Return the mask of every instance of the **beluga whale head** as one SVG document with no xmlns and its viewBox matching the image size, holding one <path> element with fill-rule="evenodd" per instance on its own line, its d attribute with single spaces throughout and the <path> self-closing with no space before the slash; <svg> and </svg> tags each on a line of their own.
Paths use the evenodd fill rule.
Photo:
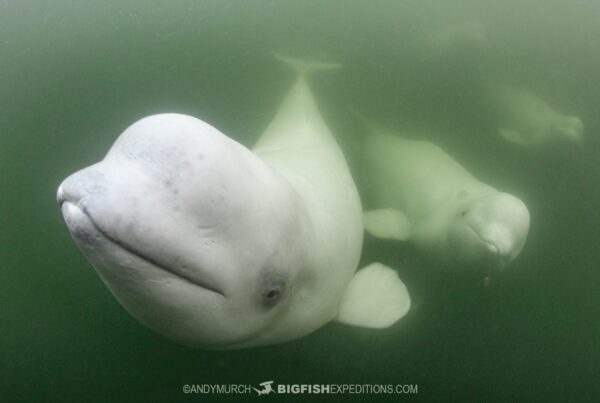
<svg viewBox="0 0 600 403">
<path fill-rule="evenodd" d="M 488 270 L 498 270 L 503 269 L 507 266 L 519 255 L 526 241 L 530 223 L 530 217 L 526 205 L 519 199 L 511 194 L 500 192 L 492 192 L 477 197 L 469 198 L 467 192 L 463 190 L 458 192 L 458 198 L 465 197 L 465 201 L 459 205 L 451 221 L 447 239 L 449 251 L 458 264 L 481 268 Z"/>
<path fill-rule="evenodd" d="M 581 146 L 583 143 L 583 133 L 584 129 L 583 124 L 580 118 L 576 116 L 559 115 L 555 117 L 550 129 L 553 136 L 557 138 L 563 138 L 574 144 Z"/>
<path fill-rule="evenodd" d="M 128 128 L 119 138 L 103 160 L 68 177 L 59 187 L 57 197 L 66 223 L 74 240 L 115 296 L 132 315 L 155 331 L 185 344 L 214 348 L 232 348 L 275 341 L 288 336 L 290 325 L 285 319 L 285 313 L 311 279 L 311 254 L 305 252 L 312 241 L 305 224 L 303 207 L 286 182 L 248 150 L 198 119 L 178 114 L 161 114 L 142 119 Z"/>
</svg>

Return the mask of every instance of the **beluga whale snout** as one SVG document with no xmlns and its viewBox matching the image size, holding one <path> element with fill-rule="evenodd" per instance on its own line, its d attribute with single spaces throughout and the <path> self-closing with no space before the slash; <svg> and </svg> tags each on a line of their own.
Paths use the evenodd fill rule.
<svg viewBox="0 0 600 403">
<path fill-rule="evenodd" d="M 375 263 L 355 273 L 361 252 L 363 228 L 361 202 L 344 157 L 320 113 L 307 82 L 308 73 L 340 67 L 329 63 L 316 63 L 278 57 L 297 71 L 297 79 L 252 151 L 197 118 L 173 113 L 154 115 L 135 122 L 120 135 L 103 160 L 68 176 L 57 190 L 57 200 L 74 241 L 115 297 L 132 316 L 158 333 L 183 344 L 210 349 L 233 349 L 281 343 L 305 336 L 332 320 L 364 327 L 380 328 L 390 326 L 408 312 L 411 298 L 394 270 Z"/>
<path fill-rule="evenodd" d="M 529 213 L 525 204 L 518 198 L 510 194 L 502 192 L 492 192 L 467 202 L 464 206 L 458 209 L 460 215 L 451 227 L 448 236 L 448 243 L 451 250 L 454 262 L 472 267 L 481 267 L 484 271 L 490 269 L 497 270 L 503 269 L 511 263 L 520 253 L 525 243 L 530 222 Z"/>
</svg>

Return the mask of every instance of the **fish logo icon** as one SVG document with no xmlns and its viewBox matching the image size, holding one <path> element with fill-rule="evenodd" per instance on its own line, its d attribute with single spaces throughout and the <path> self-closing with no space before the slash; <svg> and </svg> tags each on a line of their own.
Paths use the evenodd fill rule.
<svg viewBox="0 0 600 403">
<path fill-rule="evenodd" d="M 263 389 L 251 388 L 253 389 L 257 392 L 259 396 L 263 395 L 267 395 L 271 393 L 271 392 L 275 393 L 274 389 L 273 391 L 271 384 L 272 385 L 274 381 L 266 381 L 259 384 L 262 388 Z"/>
</svg>

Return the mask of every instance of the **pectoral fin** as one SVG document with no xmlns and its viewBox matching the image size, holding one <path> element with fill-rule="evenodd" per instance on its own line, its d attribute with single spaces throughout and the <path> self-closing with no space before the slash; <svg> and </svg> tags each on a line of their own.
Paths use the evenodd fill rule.
<svg viewBox="0 0 600 403">
<path fill-rule="evenodd" d="M 527 144 L 523 139 L 520 132 L 519 132 L 515 130 L 503 128 L 499 128 L 498 132 L 502 138 L 503 138 L 507 141 L 510 142 L 524 146 L 528 145 Z"/>
<path fill-rule="evenodd" d="M 373 263 L 357 272 L 351 280 L 341 302 L 336 320 L 341 323 L 349 325 L 372 328 L 385 328 L 391 326 L 408 312 L 410 307 L 410 296 L 405 286 L 398 276 L 396 271 L 380 263 Z"/>
<path fill-rule="evenodd" d="M 366 212 L 363 213 L 363 217 L 365 229 L 368 233 L 378 238 L 400 240 L 406 240 L 409 238 L 412 225 L 406 216 L 401 211 L 392 209 L 380 209 Z"/>
</svg>

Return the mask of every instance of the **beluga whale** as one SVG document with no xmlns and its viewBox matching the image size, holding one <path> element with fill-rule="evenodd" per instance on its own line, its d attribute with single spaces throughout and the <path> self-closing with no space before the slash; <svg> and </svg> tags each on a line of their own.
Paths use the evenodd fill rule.
<svg viewBox="0 0 600 403">
<path fill-rule="evenodd" d="M 534 93 L 498 82 L 494 82 L 487 85 L 490 107 L 499 127 L 496 132 L 507 142 L 527 148 L 537 148 L 549 144 L 573 144 L 579 146 L 583 143 L 584 124 L 578 116 L 564 114 L 558 111 Z"/>
<path fill-rule="evenodd" d="M 427 141 L 409 140 L 416 134 L 408 129 L 394 131 L 365 120 L 368 134 L 365 139 L 364 155 L 373 209 L 364 213 L 365 230 L 378 238 L 412 242 L 423 255 L 446 266 L 483 273 L 487 284 L 490 275 L 505 268 L 519 255 L 526 241 L 530 223 L 529 212 L 524 202 L 511 194 L 499 191 L 489 185 L 482 183 L 439 147 Z"/>
<path fill-rule="evenodd" d="M 298 76 L 252 151 L 208 124 L 191 116 L 173 113 L 153 115 L 135 122 L 120 135 L 103 160 L 69 176 L 59 187 L 57 198 L 72 238 L 118 301 L 135 318 L 158 333 L 186 345 L 210 349 L 237 349 L 287 342 L 309 334 L 332 320 L 355 326 L 382 328 L 392 325 L 409 310 L 410 298 L 396 271 L 377 262 L 357 271 L 363 238 L 362 206 L 343 154 L 320 113 L 306 79 L 311 73 L 340 67 L 333 63 L 309 62 L 278 56 L 279 60 L 293 67 Z"/>
<path fill-rule="evenodd" d="M 426 60 L 441 56 L 446 56 L 452 54 L 461 54 L 463 57 L 467 52 L 481 51 L 487 43 L 487 30 L 485 25 L 479 20 L 468 20 L 459 23 L 443 25 L 426 33 L 419 42 L 419 47 L 423 54 L 422 58 Z"/>
</svg>

